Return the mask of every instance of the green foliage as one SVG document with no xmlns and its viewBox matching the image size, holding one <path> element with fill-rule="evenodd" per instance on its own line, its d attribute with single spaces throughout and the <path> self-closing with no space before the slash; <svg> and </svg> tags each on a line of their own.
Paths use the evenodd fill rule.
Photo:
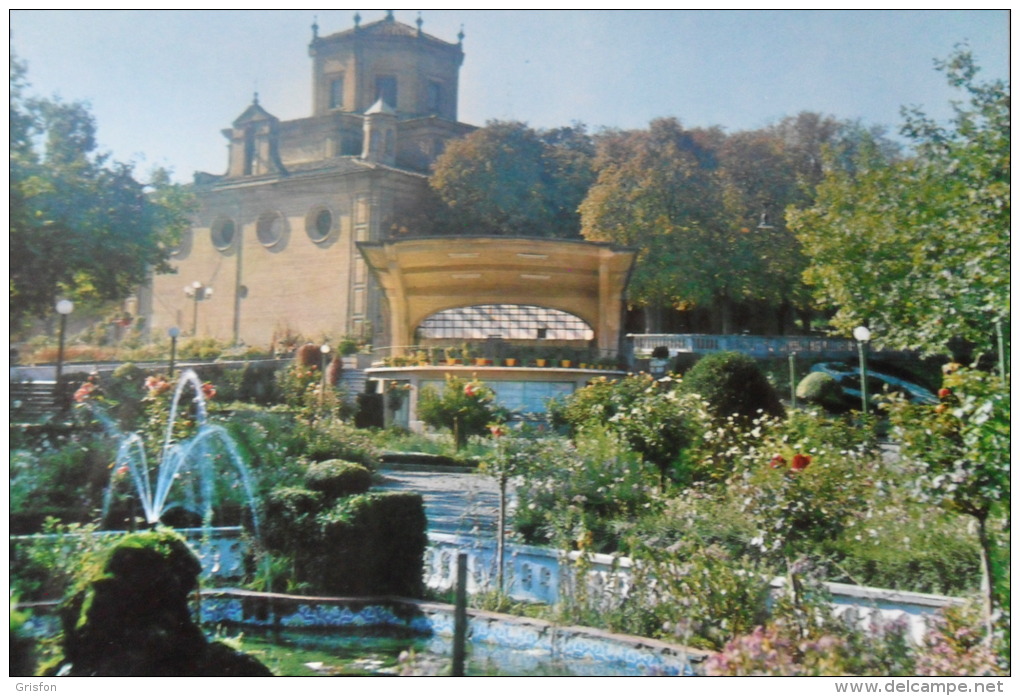
<svg viewBox="0 0 1020 696">
<path fill-rule="evenodd" d="M 536 131 L 519 122 L 490 121 L 486 126 L 459 140 L 451 141 L 436 162 L 430 180 L 431 187 L 446 207 L 439 209 L 437 231 L 442 234 L 462 231 L 466 234 L 489 234 L 522 236 L 577 237 L 579 229 L 578 207 L 593 179 L 591 164 L 594 147 L 583 125 L 544 131 Z"/>
<path fill-rule="evenodd" d="M 336 459 L 313 463 L 309 466 L 305 477 L 306 485 L 309 489 L 323 494 L 327 500 L 334 500 L 341 497 L 367 492 L 372 483 L 372 475 L 370 470 L 360 464 Z"/>
<path fill-rule="evenodd" d="M 95 121 L 85 105 L 28 96 L 24 65 L 12 56 L 10 83 L 10 318 L 13 325 L 30 316 L 49 315 L 58 295 L 82 301 L 90 299 L 120 300 L 145 281 L 151 269 L 168 272 L 169 251 L 177 235 L 185 228 L 192 200 L 182 187 L 172 185 L 166 172 L 156 171 L 147 185 L 136 180 L 131 165 L 115 162 L 97 150 Z"/>
<path fill-rule="evenodd" d="M 275 489 L 266 502 L 266 545 L 280 559 L 290 559 L 290 587 L 302 587 L 309 591 L 344 596 L 379 596 L 388 594 L 418 598 L 423 590 L 421 572 L 425 547 L 427 543 L 425 514 L 421 495 L 409 493 L 366 493 L 336 499 L 318 492 L 293 487 Z M 281 583 L 289 581 L 285 573 L 276 578 Z"/>
<path fill-rule="evenodd" d="M 670 378 L 656 380 L 645 373 L 618 380 L 598 379 L 568 397 L 564 403 L 553 407 L 554 419 L 571 427 L 577 437 L 580 428 L 598 424 L 608 427 L 622 436 L 631 448 L 659 470 L 662 484 L 669 478 L 679 482 L 685 482 L 696 476 L 685 453 L 699 436 L 706 423 L 704 406 L 698 397 L 681 394 L 677 389 L 677 382 Z"/>
<path fill-rule="evenodd" d="M 418 415 L 426 424 L 435 428 L 447 428 L 453 433 L 455 448 L 458 452 L 464 447 L 469 436 L 487 434 L 487 425 L 495 420 L 497 412 L 493 405 L 494 392 L 477 379 L 469 381 L 448 374 L 442 393 L 429 386 L 423 387 L 419 394 Z"/>
<path fill-rule="evenodd" d="M 635 518 L 654 504 L 657 475 L 654 467 L 629 450 L 618 434 L 593 424 L 573 443 L 565 440 L 548 438 L 522 443 L 520 448 L 510 454 L 519 462 L 512 470 L 523 477 L 517 490 L 518 502 L 513 523 L 528 543 L 550 543 L 561 548 L 572 548 L 580 542 L 596 551 L 609 551 L 619 547 L 620 530 L 615 527 L 619 522 Z"/>
<path fill-rule="evenodd" d="M 944 355 L 951 341 L 963 339 L 990 353 L 996 322 L 1009 323 L 1010 131 L 1009 86 L 1003 82 L 978 83 L 975 78 L 978 69 L 969 52 L 959 51 L 939 66 L 953 86 L 962 90 L 967 102 L 954 102 L 955 115 L 950 128 L 942 128 L 917 111 L 908 112 L 904 133 L 914 141 L 915 155 L 908 159 L 890 161 L 873 149 L 863 148 L 852 171 L 832 169 L 821 184 L 815 206 L 791 212 L 791 223 L 812 262 L 806 276 L 821 301 L 838 308 L 831 325 L 846 336 L 857 325 L 868 324 L 877 346 Z"/>
<path fill-rule="evenodd" d="M 941 403 L 935 406 L 909 404 L 897 400 L 889 406 L 894 438 L 902 443 L 901 452 L 903 459 L 916 470 L 917 495 L 919 499 L 974 518 L 977 522 L 982 554 L 982 568 L 989 585 L 985 614 L 990 622 L 993 609 L 1009 605 L 1009 565 L 1004 550 L 1009 545 L 988 522 L 994 514 L 1009 519 L 1010 481 L 1010 395 L 1008 387 L 998 376 L 950 364 L 947 368 L 944 386 L 940 393 Z"/>
<path fill-rule="evenodd" d="M 295 455 L 300 455 L 312 461 L 323 461 L 331 459 L 342 459 L 360 464 L 371 470 L 377 468 L 380 462 L 381 452 L 375 444 L 370 434 L 340 419 L 335 418 L 297 424 L 294 432 L 296 439 L 292 451 Z"/>
<path fill-rule="evenodd" d="M 680 543 L 666 549 L 641 547 L 631 550 L 635 559 L 647 566 L 647 573 L 656 580 L 640 590 L 645 596 L 645 602 L 654 607 L 665 637 L 696 648 L 719 649 L 734 636 L 746 632 L 763 623 L 768 613 L 769 585 L 775 570 L 766 564 L 748 557 L 736 557 L 720 546 L 702 547 Z"/>
<path fill-rule="evenodd" d="M 847 406 L 843 391 L 836 379 L 827 373 L 819 372 L 811 372 L 802 379 L 796 388 L 796 395 L 798 399 L 810 404 L 820 406 L 831 412 L 839 412 L 847 410 Z"/>
<path fill-rule="evenodd" d="M 12 533 L 32 533 L 37 531 L 47 517 L 54 516 L 66 522 L 87 522 L 96 518 L 102 505 L 103 489 L 109 482 L 111 465 L 115 457 L 115 446 L 102 438 L 87 433 L 68 438 L 41 444 L 30 450 L 12 451 L 10 463 L 10 523 Z"/>
<path fill-rule="evenodd" d="M 701 358 L 682 379 L 681 388 L 685 393 L 697 394 L 707 401 L 709 410 L 717 418 L 723 419 L 735 415 L 749 421 L 763 414 L 779 418 L 785 413 L 775 389 L 769 382 L 755 360 L 744 354 L 728 352 L 712 354 Z"/>
<path fill-rule="evenodd" d="M 54 601 L 64 597 L 82 571 L 92 566 L 105 550 L 116 541 L 115 537 L 96 534 L 98 527 L 93 524 L 65 523 L 52 517 L 43 522 L 40 535 L 12 543 L 11 564 L 11 588 L 24 601 Z"/>
<path fill-rule="evenodd" d="M 628 290 L 631 300 L 642 307 L 686 310 L 697 307 L 712 310 L 715 332 L 733 332 L 732 305 L 738 302 L 766 302 L 785 310 L 808 306 L 800 276 L 806 261 L 798 243 L 784 222 L 782 212 L 788 205 L 810 201 L 821 173 L 818 164 L 823 147 L 854 140 L 857 127 L 805 112 L 769 128 L 727 135 L 718 129 L 687 129 L 674 119 L 655 119 L 646 130 L 605 132 L 597 138 L 596 179 L 580 207 L 583 236 L 589 240 L 614 242 L 638 249 L 637 263 Z M 647 313 L 651 332 L 660 331 L 658 311 Z"/>
</svg>

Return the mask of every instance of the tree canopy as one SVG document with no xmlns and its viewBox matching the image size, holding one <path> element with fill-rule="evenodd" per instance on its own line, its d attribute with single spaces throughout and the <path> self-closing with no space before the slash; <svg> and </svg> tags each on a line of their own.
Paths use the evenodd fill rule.
<svg viewBox="0 0 1020 696">
<path fill-rule="evenodd" d="M 832 326 L 848 335 L 854 325 L 868 324 L 877 345 L 897 349 L 914 349 L 929 354 L 944 354 L 955 339 L 989 349 L 997 322 L 1009 323 L 1010 121 L 1009 88 L 1003 81 L 976 82 L 977 68 L 969 52 L 962 50 L 938 65 L 953 86 L 963 91 L 967 100 L 954 103 L 954 116 L 950 124 L 941 127 L 918 110 L 907 110 L 903 133 L 915 143 L 913 157 L 895 160 L 885 157 L 874 147 L 861 147 L 851 168 L 830 168 L 820 185 L 814 205 L 790 212 L 791 222 L 811 262 L 805 278 L 815 287 L 818 299 L 837 307 Z"/>
<path fill-rule="evenodd" d="M 587 239 L 625 244 L 639 249 L 638 261 L 629 291 L 633 303 L 650 308 L 711 308 L 716 316 L 715 331 L 732 332 L 731 307 L 738 302 L 765 302 L 787 310 L 810 303 L 802 288 L 801 274 L 806 264 L 799 244 L 787 228 L 782 214 L 787 205 L 812 200 L 814 186 L 821 177 L 822 149 L 846 139 L 852 124 L 806 112 L 764 129 L 727 134 L 720 129 L 686 129 L 675 119 L 655 119 L 646 130 L 604 133 L 597 136 L 596 181 L 581 205 L 582 233 Z M 649 327 L 655 332 L 655 312 L 650 315 Z"/>
<path fill-rule="evenodd" d="M 490 121 L 486 126 L 457 141 L 451 142 L 435 164 L 429 184 L 446 208 L 439 210 L 431 232 L 442 234 L 486 234 L 569 238 L 578 236 L 580 224 L 577 208 L 593 179 L 591 164 L 594 148 L 590 137 L 582 125 L 543 131 L 535 130 L 520 122 Z"/>
<path fill-rule="evenodd" d="M 58 295 L 78 300 L 113 300 L 123 298 L 145 280 L 150 270 L 168 271 L 169 252 L 177 236 L 187 226 L 189 195 L 180 187 L 170 184 L 168 174 L 158 170 L 146 185 L 136 180 L 131 165 L 113 161 L 97 149 L 95 120 L 84 104 L 28 96 L 24 65 L 12 56 L 10 78 L 10 320 L 12 327 L 25 318 L 50 312 Z"/>
</svg>

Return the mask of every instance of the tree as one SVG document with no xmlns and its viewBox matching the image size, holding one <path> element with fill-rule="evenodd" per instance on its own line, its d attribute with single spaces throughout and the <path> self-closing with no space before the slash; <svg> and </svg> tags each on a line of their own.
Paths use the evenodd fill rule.
<svg viewBox="0 0 1020 696">
<path fill-rule="evenodd" d="M 418 415 L 426 425 L 438 428 L 449 428 L 453 436 L 456 451 L 461 450 L 467 443 L 469 436 L 486 434 L 490 423 L 497 419 L 497 409 L 493 404 L 495 393 L 477 379 L 469 381 L 448 375 L 442 393 L 430 386 L 425 386 L 421 390 L 418 406 Z"/>
<path fill-rule="evenodd" d="M 876 344 L 889 348 L 918 350 L 926 354 L 944 354 L 953 341 L 961 339 L 989 350 L 997 323 L 1009 324 L 1010 112 L 1008 87 L 1002 80 L 980 84 L 974 79 L 978 70 L 969 52 L 961 50 L 937 67 L 947 74 L 950 84 L 964 91 L 968 101 L 955 103 L 952 124 L 942 128 L 916 110 L 907 111 L 903 133 L 915 143 L 915 152 L 909 159 L 891 160 L 877 147 L 864 145 L 855 157 L 853 168 L 834 168 L 826 173 L 814 205 L 790 212 L 791 224 L 812 262 L 805 276 L 816 288 L 818 298 L 839 308 L 831 324 L 846 335 L 856 324 L 870 325 Z"/>
<path fill-rule="evenodd" d="M 482 234 L 577 238 L 580 225 L 577 209 L 592 179 L 591 164 L 593 145 L 583 125 L 538 132 L 519 122 L 490 121 L 486 126 L 457 141 L 451 142 L 436 162 L 429 184 L 446 208 L 435 222 L 432 232 L 442 234 Z"/>
<path fill-rule="evenodd" d="M 185 227 L 190 198 L 181 187 L 170 185 L 167 173 L 158 170 L 147 185 L 135 180 L 132 165 L 120 163 L 97 151 L 95 121 L 85 105 L 26 96 L 25 66 L 12 55 L 10 78 L 10 320 L 12 327 L 27 317 L 48 313 L 59 295 L 78 300 L 120 300 L 146 279 L 150 270 L 169 271 L 169 252 L 177 236 Z"/>
<path fill-rule="evenodd" d="M 687 130 L 675 118 L 653 120 L 647 130 L 606 133 L 599 140 L 595 165 L 598 177 L 581 206 L 582 234 L 591 241 L 609 241 L 638 249 L 637 264 L 628 290 L 632 300 L 648 309 L 648 326 L 653 332 L 658 330 L 660 309 L 667 307 L 713 306 L 716 310 L 722 332 L 731 330 L 730 307 L 734 299 L 744 295 L 748 269 L 754 265 L 753 241 L 747 230 L 729 224 L 723 206 L 723 192 L 718 183 L 718 149 L 724 137 L 720 130 Z"/>
</svg>

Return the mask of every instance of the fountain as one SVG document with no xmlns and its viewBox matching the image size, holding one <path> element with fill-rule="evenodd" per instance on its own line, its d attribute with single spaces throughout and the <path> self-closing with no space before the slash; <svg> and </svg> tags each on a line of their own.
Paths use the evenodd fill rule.
<svg viewBox="0 0 1020 696">
<path fill-rule="evenodd" d="M 211 527 L 217 480 L 215 465 L 225 455 L 237 474 L 248 504 L 255 533 L 260 533 L 252 478 L 235 443 L 224 427 L 209 422 L 202 384 L 194 370 L 184 370 L 174 392 L 158 465 L 155 469 L 155 485 L 152 480 L 153 468 L 149 465 L 142 437 L 138 432 L 124 434 L 113 420 L 95 404 L 89 404 L 92 411 L 109 435 L 118 438 L 120 442 L 109 485 L 104 495 L 103 520 L 108 517 L 118 482 L 125 472 L 129 474 L 141 505 L 146 524 L 155 526 L 171 504 L 169 496 L 177 481 L 184 499 L 183 507 L 201 515 L 203 527 Z M 190 437 L 175 443 L 173 434 L 182 396 L 189 385 L 194 392 L 197 431 Z"/>
</svg>

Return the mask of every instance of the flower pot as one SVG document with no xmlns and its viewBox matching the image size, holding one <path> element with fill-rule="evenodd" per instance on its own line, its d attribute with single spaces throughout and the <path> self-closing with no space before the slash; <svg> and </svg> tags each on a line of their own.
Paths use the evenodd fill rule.
<svg viewBox="0 0 1020 696">
<path fill-rule="evenodd" d="M 570 368 L 572 365 L 572 361 L 570 360 L 561 360 L 559 365 L 563 368 Z"/>
<path fill-rule="evenodd" d="M 547 359 L 540 358 L 535 360 L 537 368 L 538 367 L 546 367 L 547 363 Z"/>
<path fill-rule="evenodd" d="M 513 367 L 517 365 L 517 359 L 513 358 L 507 358 L 504 360 L 504 364 L 508 367 Z"/>
</svg>

